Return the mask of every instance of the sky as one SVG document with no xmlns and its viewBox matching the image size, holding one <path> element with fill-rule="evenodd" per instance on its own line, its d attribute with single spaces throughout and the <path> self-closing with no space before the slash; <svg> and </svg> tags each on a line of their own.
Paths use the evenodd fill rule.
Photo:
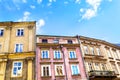
<svg viewBox="0 0 120 80">
<path fill-rule="evenodd" d="M 36 21 L 37 30 L 36 34 L 44 35 L 48 35 L 73 36 L 79 35 L 89 37 L 104 40 L 113 43 L 120 43 L 120 0 L 0 0 L 0 22 L 7 21 L 21 22 L 22 21 Z"/>
</svg>

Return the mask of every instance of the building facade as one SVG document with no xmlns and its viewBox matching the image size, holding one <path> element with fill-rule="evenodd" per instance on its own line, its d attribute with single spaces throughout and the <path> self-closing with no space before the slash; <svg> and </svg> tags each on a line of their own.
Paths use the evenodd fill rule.
<svg viewBox="0 0 120 80">
<path fill-rule="evenodd" d="M 78 38 L 81 42 L 80 46 L 82 51 L 82 54 L 84 58 L 84 62 L 86 70 L 86 74 L 89 76 L 87 76 L 89 80 L 102 80 L 100 79 L 105 80 L 120 80 L 119 76 L 120 78 L 120 47 L 118 46 L 105 41 L 91 38 L 80 36 L 78 37 L 80 38 Z"/>
<path fill-rule="evenodd" d="M 0 22 L 0 80 L 35 80 L 35 72 L 34 74 L 35 70 L 35 32 L 36 22 Z"/>
<path fill-rule="evenodd" d="M 87 80 L 86 73 L 85 75 L 85 70 L 82 57 L 80 50 L 80 46 L 76 37 L 66 36 L 57 36 L 41 35 L 37 35 L 37 39 L 36 56 L 36 74 L 37 72 L 36 76 L 37 80 Z"/>
</svg>

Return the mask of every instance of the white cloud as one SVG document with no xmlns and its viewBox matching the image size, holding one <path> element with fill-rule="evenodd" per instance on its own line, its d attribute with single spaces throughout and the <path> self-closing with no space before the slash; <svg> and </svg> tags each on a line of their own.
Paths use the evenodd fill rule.
<svg viewBox="0 0 120 80">
<path fill-rule="evenodd" d="M 98 9 L 102 1 L 103 0 L 86 0 L 86 3 L 90 5 L 90 7 L 84 10 L 80 9 L 80 12 L 84 12 L 83 16 L 82 14 L 82 19 L 91 19 L 91 18 L 96 16 L 97 14 Z"/>
<path fill-rule="evenodd" d="M 77 0 L 74 2 L 80 4 L 80 1 L 82 0 Z"/>
<path fill-rule="evenodd" d="M 50 4 L 52 2 L 56 2 L 56 0 L 49 0 Z"/>
<path fill-rule="evenodd" d="M 31 10 L 32 9 L 35 9 L 35 6 L 34 5 L 30 5 Z"/>
<path fill-rule="evenodd" d="M 107 0 L 110 2 L 112 2 L 112 0 Z"/>
<path fill-rule="evenodd" d="M 81 7 L 80 12 L 84 12 L 84 9 L 82 8 Z"/>
<path fill-rule="evenodd" d="M 42 3 L 42 0 L 37 0 L 38 3 Z"/>
<path fill-rule="evenodd" d="M 22 18 L 21 18 L 17 21 L 25 21 L 29 20 L 29 17 L 31 13 L 27 11 L 25 11 Z"/>
<path fill-rule="evenodd" d="M 39 19 L 36 24 L 37 31 L 35 32 L 40 33 L 41 31 L 41 26 L 42 28 L 45 24 L 45 20 L 43 19 Z"/>
<path fill-rule="evenodd" d="M 27 0 L 22 0 L 23 3 L 27 3 Z"/>
<path fill-rule="evenodd" d="M 96 12 L 92 9 L 87 9 L 85 13 L 82 17 L 82 19 L 89 19 L 96 16 Z"/>
</svg>

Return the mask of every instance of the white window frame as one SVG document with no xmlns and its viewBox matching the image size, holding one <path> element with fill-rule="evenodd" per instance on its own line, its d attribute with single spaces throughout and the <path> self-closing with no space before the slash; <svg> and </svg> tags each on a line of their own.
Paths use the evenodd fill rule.
<svg viewBox="0 0 120 80">
<path fill-rule="evenodd" d="M 84 54 L 88 54 L 88 46 L 84 45 L 86 46 L 83 46 L 84 52 Z"/>
<path fill-rule="evenodd" d="M 100 48 L 96 48 L 98 56 L 99 55 L 101 55 L 101 53 Z"/>
<path fill-rule="evenodd" d="M 63 65 L 61 64 L 56 64 L 55 67 L 55 76 L 62 76 L 64 75 L 64 69 Z M 57 66 L 62 66 L 62 72 L 63 74 L 61 75 L 58 74 L 57 71 Z"/>
<path fill-rule="evenodd" d="M 54 50 L 54 58 L 56 59 L 61 59 L 61 52 L 60 50 Z M 60 57 L 60 58 L 59 58 L 58 53 L 59 51 Z M 55 52 L 57 51 L 57 56 L 56 58 L 56 53 Z"/>
<path fill-rule="evenodd" d="M 17 46 L 16 45 L 18 44 L 19 46 L 18 54 L 19 52 L 23 52 L 23 49 L 24 45 L 22 43 L 16 43 L 15 46 L 14 52 L 18 53 L 16 51 Z M 20 48 L 22 48 L 22 51 L 20 51 Z M 22 46 L 22 47 L 20 46 L 21 44 Z"/>
<path fill-rule="evenodd" d="M 41 65 L 41 76 L 45 77 L 47 76 L 45 76 L 44 76 L 43 71 L 43 67 L 48 67 L 49 69 L 49 75 L 48 76 L 51 76 L 51 69 L 50 65 Z"/>
<path fill-rule="evenodd" d="M 3 34 L 2 37 L 4 34 L 4 28 L 0 28 L 0 34 L 2 29 L 3 30 Z M 1 34 L 0 36 L 1 38 Z"/>
<path fill-rule="evenodd" d="M 49 50 L 45 50 L 41 50 L 41 58 L 43 59 L 47 59 L 50 58 L 49 55 Z M 47 52 L 45 51 L 47 51 L 48 55 L 48 57 L 46 58 L 47 57 L 43 58 L 42 54 L 43 56 L 43 51 Z"/>
<path fill-rule="evenodd" d="M 107 53 L 108 57 L 112 57 L 112 53 L 111 55 L 110 49 L 107 49 Z"/>
<path fill-rule="evenodd" d="M 16 32 L 16 36 L 24 36 L 24 28 L 18 28 L 17 28 Z M 18 30 L 20 29 L 20 35 L 18 35 Z M 23 30 L 23 35 L 21 34 L 21 30 Z"/>
<path fill-rule="evenodd" d="M 69 58 L 72 59 L 76 59 L 76 52 L 72 50 L 70 51 L 69 52 Z M 73 53 L 71 58 L 70 53 L 70 52 L 74 52 L 75 57 L 73 57 Z"/>
<path fill-rule="evenodd" d="M 71 64 L 71 69 L 72 75 L 79 75 L 80 74 L 79 65 L 77 64 Z M 74 74 L 74 69 L 73 71 L 72 66 L 77 66 L 77 68 L 78 74 Z"/>
<path fill-rule="evenodd" d="M 14 61 L 12 67 L 12 74 L 11 72 L 12 76 L 13 77 L 18 77 L 22 76 L 22 74 L 23 62 L 22 61 Z M 15 75 L 13 74 L 14 70 L 13 72 L 15 65 L 14 67 L 14 63 L 18 63 L 19 62 L 21 63 L 21 70 L 18 70 L 18 65 L 17 68 L 17 72 L 16 73 L 18 74 Z M 20 75 L 18 75 L 19 72 Z"/>
<path fill-rule="evenodd" d="M 92 55 L 95 55 L 95 52 L 94 47 L 91 46 L 90 49 Z"/>
</svg>

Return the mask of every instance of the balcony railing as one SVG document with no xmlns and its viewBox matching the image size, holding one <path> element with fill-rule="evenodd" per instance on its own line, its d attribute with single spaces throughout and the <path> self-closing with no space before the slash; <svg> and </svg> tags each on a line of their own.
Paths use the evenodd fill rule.
<svg viewBox="0 0 120 80">
<path fill-rule="evenodd" d="M 116 75 L 114 71 L 101 71 L 93 70 L 89 72 L 89 76 L 100 77 L 116 77 Z"/>
</svg>

